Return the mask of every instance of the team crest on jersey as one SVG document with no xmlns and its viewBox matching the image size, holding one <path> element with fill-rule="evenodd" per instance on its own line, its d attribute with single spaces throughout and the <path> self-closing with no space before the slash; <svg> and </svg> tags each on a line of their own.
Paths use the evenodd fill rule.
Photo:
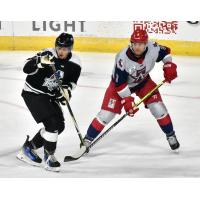
<svg viewBox="0 0 200 200">
<path fill-rule="evenodd" d="M 56 87 L 57 89 L 59 85 L 64 76 L 64 72 L 63 72 L 59 70 L 55 72 L 51 77 L 47 78 L 44 79 L 44 82 L 42 86 L 43 86 L 47 87 L 49 91 L 52 91 L 56 89 Z"/>
<path fill-rule="evenodd" d="M 137 66 L 133 65 L 128 69 L 129 74 L 133 75 L 136 74 L 136 70 L 137 72 L 136 68 L 136 67 Z"/>
<path fill-rule="evenodd" d="M 144 79 L 144 78 L 146 75 L 146 65 L 145 67 L 142 63 L 142 66 L 141 64 L 138 70 L 134 65 L 130 70 L 131 70 L 129 73 L 132 78 L 133 78 L 135 83 L 137 83 Z"/>
<path fill-rule="evenodd" d="M 116 102 L 116 100 L 114 99 L 110 99 L 108 105 L 109 108 L 114 109 Z"/>
<path fill-rule="evenodd" d="M 59 70 L 54 73 L 55 77 L 59 80 L 63 79 L 64 75 L 64 72 L 60 70 Z"/>
</svg>

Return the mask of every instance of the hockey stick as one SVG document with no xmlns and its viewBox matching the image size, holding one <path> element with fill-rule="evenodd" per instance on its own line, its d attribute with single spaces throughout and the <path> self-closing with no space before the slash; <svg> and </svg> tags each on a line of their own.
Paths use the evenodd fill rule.
<svg viewBox="0 0 200 200">
<path fill-rule="evenodd" d="M 89 149 L 90 149 L 104 137 L 115 127 L 128 115 L 127 113 L 125 114 L 120 118 L 109 128 L 99 136 L 96 140 L 92 142 L 92 144 L 86 149 L 85 150 L 85 145 L 82 149 L 81 147 L 78 152 L 77 152 L 72 156 L 66 156 L 64 160 L 64 162 L 73 161 L 78 159 L 83 156 L 86 152 L 87 149 Z M 162 82 L 158 84 L 158 85 L 142 98 L 139 102 L 135 104 L 136 106 L 137 107 L 147 99 L 159 88 L 167 81 L 163 80 Z"/>
<path fill-rule="evenodd" d="M 64 91 L 61 82 L 60 84 L 60 80 L 56 77 L 56 74 L 55 76 L 59 85 L 60 90 L 62 91 L 63 95 L 64 96 L 66 100 L 66 104 L 72 120 L 74 124 L 76 130 L 78 134 L 79 140 L 80 138 L 81 145 L 82 145 L 84 146 L 82 134 L 81 133 L 77 122 L 74 115 L 68 100 L 66 99 L 68 99 Z M 55 73 L 56 71 L 55 65 L 51 65 L 52 67 L 53 72 Z"/>
<path fill-rule="evenodd" d="M 64 92 L 62 87 L 60 87 L 61 89 L 66 100 L 66 104 L 69 112 L 72 119 L 77 132 L 82 146 L 83 144 L 84 146 L 83 139 L 83 138 L 78 125 L 73 113 L 70 105 L 68 100 L 66 98 L 67 98 Z"/>
</svg>

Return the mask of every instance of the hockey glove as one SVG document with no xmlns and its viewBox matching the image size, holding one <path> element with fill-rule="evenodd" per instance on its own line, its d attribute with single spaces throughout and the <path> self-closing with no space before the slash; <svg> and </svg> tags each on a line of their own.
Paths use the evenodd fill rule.
<svg viewBox="0 0 200 200">
<path fill-rule="evenodd" d="M 69 87 L 65 87 L 62 89 L 59 88 L 59 89 L 56 93 L 55 95 L 57 100 L 63 105 L 66 105 L 68 100 L 69 102 L 71 98 L 71 88 Z"/>
<path fill-rule="evenodd" d="M 134 103 L 134 98 L 132 96 L 128 96 L 128 97 L 123 98 L 121 102 L 126 112 L 129 116 L 133 117 L 135 113 L 140 109 L 136 107 Z"/>
<path fill-rule="evenodd" d="M 177 65 L 174 63 L 170 62 L 166 62 L 163 67 L 164 75 L 165 80 L 169 83 L 176 78 L 177 78 L 177 72 L 176 68 L 177 70 Z"/>
<path fill-rule="evenodd" d="M 46 52 L 43 52 L 37 55 L 37 66 L 38 68 L 42 68 L 49 67 L 49 66 L 54 64 L 55 57 L 54 57 L 53 53 L 49 51 L 44 51 Z"/>
</svg>

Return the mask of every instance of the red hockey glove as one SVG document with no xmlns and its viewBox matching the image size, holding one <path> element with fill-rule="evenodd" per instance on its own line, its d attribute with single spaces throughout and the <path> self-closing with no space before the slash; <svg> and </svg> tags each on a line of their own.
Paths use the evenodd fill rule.
<svg viewBox="0 0 200 200">
<path fill-rule="evenodd" d="M 124 108 L 126 112 L 129 116 L 133 117 L 135 113 L 139 110 L 134 104 L 134 98 L 131 96 L 123 98 L 121 102 L 124 107 Z"/>
<path fill-rule="evenodd" d="M 163 67 L 164 74 L 165 80 L 169 83 L 176 78 L 177 78 L 177 72 L 176 68 L 177 70 L 177 65 L 174 63 L 170 62 L 166 62 Z"/>
</svg>

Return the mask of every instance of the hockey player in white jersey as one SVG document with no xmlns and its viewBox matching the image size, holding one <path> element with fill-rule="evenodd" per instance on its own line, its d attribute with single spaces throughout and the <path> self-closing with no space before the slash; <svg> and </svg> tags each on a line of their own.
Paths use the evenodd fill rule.
<svg viewBox="0 0 200 200">
<path fill-rule="evenodd" d="M 54 48 L 50 48 L 38 53 L 36 56 L 28 59 L 24 66 L 23 70 L 27 75 L 25 84 L 22 92 L 22 96 L 30 112 L 37 123 L 42 123 L 44 127 L 38 131 L 33 138 L 29 142 L 29 136 L 18 154 L 17 158 L 30 164 L 36 166 L 41 166 L 42 160 L 35 150 L 44 147 L 44 163 L 45 169 L 53 171 L 60 171 L 60 163 L 56 160 L 55 154 L 58 137 L 58 135 L 62 133 L 65 127 L 64 118 L 60 104 L 65 105 L 70 100 L 72 91 L 75 88 L 81 72 L 81 66 L 79 58 L 72 52 L 74 41 L 72 34 L 62 33 L 56 39 Z"/>
<path fill-rule="evenodd" d="M 170 48 L 163 46 L 151 41 L 148 41 L 148 35 L 146 31 L 138 29 L 134 31 L 131 37 L 129 46 L 121 51 L 116 55 L 114 68 L 111 81 L 106 91 L 100 111 L 93 120 L 90 125 L 84 138 L 84 144 L 88 147 L 92 142 L 101 132 L 104 128 L 114 118 L 116 114 L 120 114 L 123 107 L 128 115 L 132 117 L 138 110 L 138 108 L 134 106 L 134 98 L 131 94 L 136 94 L 140 98 L 142 98 L 153 89 L 156 85 L 149 75 L 150 71 L 154 68 L 156 62 L 163 61 L 163 69 L 165 80 L 169 83 L 177 77 L 177 68 L 176 64 L 172 62 L 172 58 L 170 54 Z M 158 90 L 151 96 L 151 97 L 144 101 L 145 107 L 150 110 L 167 139 L 172 150 L 179 149 L 179 143 L 176 137 L 172 122 L 170 116 Z"/>
</svg>

